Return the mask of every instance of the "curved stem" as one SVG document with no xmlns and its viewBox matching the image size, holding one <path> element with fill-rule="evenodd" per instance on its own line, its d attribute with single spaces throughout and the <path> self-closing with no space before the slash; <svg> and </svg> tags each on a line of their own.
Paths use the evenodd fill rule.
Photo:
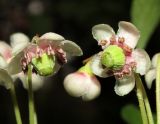
<svg viewBox="0 0 160 124">
<path fill-rule="evenodd" d="M 156 104 L 157 118 L 157 124 L 160 124 L 160 55 L 158 55 L 157 63 L 156 72 Z"/>
<path fill-rule="evenodd" d="M 14 84 L 13 84 L 10 90 L 10 93 L 12 98 L 14 109 L 14 110 L 16 121 L 17 124 L 22 124 L 22 121 L 19 108 L 17 100 L 15 88 Z"/>
<path fill-rule="evenodd" d="M 137 95 L 138 99 L 141 112 L 142 118 L 144 124 L 154 124 L 152 113 L 148 98 L 144 87 L 140 77 L 138 74 L 135 74 L 136 82 L 137 91 Z"/>
<path fill-rule="evenodd" d="M 37 119 L 34 105 L 34 97 L 32 89 L 32 69 L 31 65 L 28 65 L 28 81 L 27 79 L 28 85 L 28 90 L 29 104 L 29 124 L 36 124 L 37 122 L 37 120 L 36 117 Z"/>
</svg>

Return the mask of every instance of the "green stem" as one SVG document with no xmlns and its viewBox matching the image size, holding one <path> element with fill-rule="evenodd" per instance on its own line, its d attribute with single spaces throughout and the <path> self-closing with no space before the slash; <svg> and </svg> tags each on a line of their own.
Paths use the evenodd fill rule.
<svg viewBox="0 0 160 124">
<path fill-rule="evenodd" d="M 19 108 L 17 100 L 15 88 L 14 84 L 13 84 L 10 90 L 10 93 L 12 98 L 14 109 L 15 116 L 16 120 L 16 124 L 22 124 L 22 121 Z"/>
<path fill-rule="evenodd" d="M 137 96 L 138 98 L 141 111 L 142 119 L 144 124 L 154 124 L 152 113 L 148 98 L 144 87 L 140 77 L 138 74 L 135 74 L 136 82 L 137 92 Z"/>
<path fill-rule="evenodd" d="M 157 118 L 157 124 L 160 124 L 160 55 L 158 55 L 157 63 L 156 74 L 156 104 Z"/>
<path fill-rule="evenodd" d="M 29 104 L 29 124 L 37 124 L 37 120 L 36 117 L 37 119 L 34 105 L 34 97 L 32 87 L 32 69 L 31 65 L 28 65 L 28 81 L 27 79 L 28 83 L 28 90 Z"/>
</svg>

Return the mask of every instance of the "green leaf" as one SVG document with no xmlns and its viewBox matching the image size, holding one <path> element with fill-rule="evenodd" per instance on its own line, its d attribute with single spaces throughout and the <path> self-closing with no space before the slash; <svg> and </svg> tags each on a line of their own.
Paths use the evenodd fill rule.
<svg viewBox="0 0 160 124">
<path fill-rule="evenodd" d="M 121 115 L 122 119 L 128 124 L 142 124 L 141 114 L 139 109 L 134 105 L 130 104 L 127 105 L 122 108 Z M 156 122 L 156 116 L 154 113 L 153 116 L 154 122 Z"/>
<path fill-rule="evenodd" d="M 139 39 L 138 45 L 137 47 L 141 48 L 145 48 L 149 40 L 149 39 L 153 33 L 156 27 L 160 21 L 160 0 L 133 0 L 131 11 L 131 19 L 132 23 L 136 25 L 136 27 L 140 30 L 141 34 L 140 41 Z"/>
<path fill-rule="evenodd" d="M 123 120 L 127 122 L 127 124 L 142 124 L 142 121 L 140 112 L 136 106 L 132 105 L 127 105 L 124 107 L 123 108 L 121 112 L 121 115 L 123 119 Z"/>
</svg>

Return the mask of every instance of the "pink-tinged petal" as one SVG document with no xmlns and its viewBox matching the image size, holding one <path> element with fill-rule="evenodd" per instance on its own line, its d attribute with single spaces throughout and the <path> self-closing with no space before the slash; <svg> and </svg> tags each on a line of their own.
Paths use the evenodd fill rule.
<svg viewBox="0 0 160 124">
<path fill-rule="evenodd" d="M 132 53 L 132 55 L 136 63 L 136 73 L 141 73 L 139 74 L 143 75 L 150 69 L 151 65 L 151 61 L 149 56 L 145 50 L 141 49 L 135 49 Z"/>
<path fill-rule="evenodd" d="M 116 82 L 114 89 L 117 95 L 122 96 L 126 95 L 132 91 L 135 86 L 135 79 L 134 74 L 130 74 L 132 75 L 125 76 L 119 79 L 117 77 Z"/>
<path fill-rule="evenodd" d="M 51 32 L 50 32 L 43 34 L 40 38 L 40 39 L 44 39 L 54 41 L 61 41 L 65 40 L 64 37 L 58 34 Z"/>
<path fill-rule="evenodd" d="M 159 55 L 160 57 L 160 53 L 158 53 L 154 55 L 152 59 L 152 67 L 155 68 L 156 68 L 157 64 L 157 60 Z"/>
<path fill-rule="evenodd" d="M 3 57 L 3 56 L 0 55 L 0 68 L 1 68 L 5 69 L 7 66 L 8 65 L 7 62 Z"/>
<path fill-rule="evenodd" d="M 97 24 L 99 25 L 94 25 L 96 26 L 92 27 L 92 34 L 95 40 L 96 39 L 98 42 L 99 45 L 102 40 L 106 40 L 107 42 L 106 46 L 109 45 L 110 41 L 110 38 L 115 35 L 115 33 L 112 27 L 106 24 Z"/>
<path fill-rule="evenodd" d="M 25 34 L 21 33 L 15 33 L 11 35 L 10 38 L 12 48 L 12 52 L 14 55 L 23 50 L 29 43 L 29 39 Z"/>
<path fill-rule="evenodd" d="M 95 78 L 97 77 L 92 77 L 86 73 L 78 72 L 74 72 L 76 73 L 72 73 L 67 76 L 66 77 L 64 80 L 64 87 L 68 93 L 72 96 L 77 97 L 82 97 L 82 99 L 88 101 L 86 100 L 91 100 L 97 97 L 100 93 L 100 86 L 99 81 Z"/>
<path fill-rule="evenodd" d="M 140 37 L 140 34 L 138 29 L 131 23 L 123 21 L 120 21 L 119 24 L 119 28 L 117 33 L 118 37 L 122 37 L 125 38 L 125 45 L 126 43 L 129 47 L 134 48 L 135 48 Z"/>
<path fill-rule="evenodd" d="M 8 64 L 7 68 L 6 68 L 9 74 L 12 75 L 20 73 L 22 71 L 21 58 L 23 57 L 24 53 L 23 51 L 19 53 L 12 58 Z"/>
<path fill-rule="evenodd" d="M 61 46 L 64 51 L 70 55 L 75 56 L 79 56 L 83 55 L 83 53 L 81 49 L 77 44 L 73 42 L 68 40 L 65 40 L 61 42 L 62 46 Z"/>
<path fill-rule="evenodd" d="M 82 96 L 82 98 L 84 101 L 88 101 L 98 97 L 99 96 L 101 91 L 101 87 L 100 83 L 95 76 L 94 76 L 90 78 L 90 84 L 88 88 L 88 92 L 86 93 L 84 93 L 86 94 Z"/>
<path fill-rule="evenodd" d="M 42 77 L 34 73 L 32 75 L 32 87 L 34 91 L 38 90 L 39 89 L 43 86 L 44 82 L 44 77 Z M 27 75 L 26 75 L 22 72 L 18 74 L 18 76 L 22 82 L 23 85 L 25 89 L 28 89 L 28 86 L 26 81 L 27 79 Z"/>
<path fill-rule="evenodd" d="M 146 84 L 149 90 L 150 89 L 151 89 L 153 81 L 155 80 L 156 76 L 156 69 L 152 69 L 150 70 L 145 74 L 145 78 Z"/>
<path fill-rule="evenodd" d="M 12 55 L 12 50 L 10 46 L 6 43 L 4 41 L 0 41 L 0 53 L 4 58 L 7 62 L 11 57 Z"/>
<path fill-rule="evenodd" d="M 100 53 L 98 54 L 97 54 L 92 58 L 91 63 L 91 69 L 94 74 L 100 77 L 106 78 L 107 77 L 112 76 L 107 73 L 108 71 L 108 69 L 107 68 L 103 68 L 103 67 L 101 63 L 101 57 Z"/>
<path fill-rule="evenodd" d="M 0 85 L 4 86 L 6 89 L 10 89 L 13 84 L 13 82 L 12 78 L 8 73 L 6 70 L 0 68 Z"/>
</svg>

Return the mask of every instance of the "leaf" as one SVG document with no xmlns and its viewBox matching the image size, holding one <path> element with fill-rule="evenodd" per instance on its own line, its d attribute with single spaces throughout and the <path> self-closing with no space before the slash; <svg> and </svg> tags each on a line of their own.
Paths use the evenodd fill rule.
<svg viewBox="0 0 160 124">
<path fill-rule="evenodd" d="M 136 106 L 129 104 L 131 105 L 127 105 L 124 107 L 123 108 L 121 112 L 121 117 L 122 115 L 123 120 L 127 122 L 127 124 L 142 124 L 142 121 L 140 112 Z"/>
<path fill-rule="evenodd" d="M 136 27 L 140 30 L 141 34 L 140 41 L 139 39 L 138 45 L 137 47 L 141 48 L 145 48 L 149 40 L 149 39 L 153 33 L 156 27 L 160 21 L 160 12 L 159 14 L 160 8 L 160 0 L 133 0 L 132 4 L 131 13 L 131 17 L 132 23 L 136 25 Z"/>
<path fill-rule="evenodd" d="M 122 119 L 128 124 L 142 124 L 141 114 L 139 109 L 134 105 L 130 104 L 127 105 L 122 108 L 121 115 Z M 154 122 L 156 122 L 156 116 L 154 113 L 153 116 Z"/>
</svg>

